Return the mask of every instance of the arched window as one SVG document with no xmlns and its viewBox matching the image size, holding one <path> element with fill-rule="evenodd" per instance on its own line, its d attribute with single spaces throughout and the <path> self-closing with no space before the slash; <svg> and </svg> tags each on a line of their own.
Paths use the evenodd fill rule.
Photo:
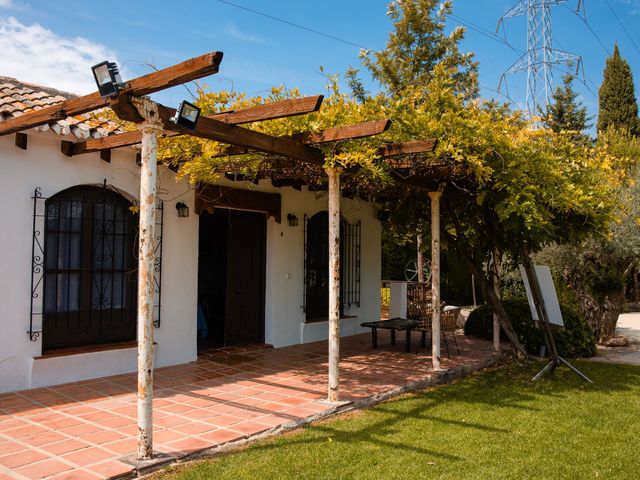
<svg viewBox="0 0 640 480">
<path fill-rule="evenodd" d="M 120 194 L 106 187 L 78 186 L 61 191 L 46 201 L 45 228 L 43 350 L 135 340 L 136 336 L 137 267 L 136 263 L 138 216 L 131 209 L 132 204 Z"/>
</svg>

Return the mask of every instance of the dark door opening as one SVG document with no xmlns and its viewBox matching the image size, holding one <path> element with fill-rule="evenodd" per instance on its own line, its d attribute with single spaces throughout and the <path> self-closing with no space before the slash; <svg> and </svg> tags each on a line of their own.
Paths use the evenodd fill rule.
<svg viewBox="0 0 640 480">
<path fill-rule="evenodd" d="M 198 329 L 199 345 L 205 347 L 260 343 L 264 342 L 264 311 L 265 289 L 266 247 L 266 222 L 265 215 L 261 213 L 224 209 L 216 209 L 212 215 L 205 211 L 200 215 L 198 293 L 199 323 Z"/>
</svg>

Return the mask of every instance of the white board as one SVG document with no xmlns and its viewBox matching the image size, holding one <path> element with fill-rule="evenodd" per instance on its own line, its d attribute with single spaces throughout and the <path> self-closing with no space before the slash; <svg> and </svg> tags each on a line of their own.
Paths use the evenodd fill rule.
<svg viewBox="0 0 640 480">
<path fill-rule="evenodd" d="M 556 291 L 554 285 L 552 275 L 549 267 L 545 265 L 534 265 L 535 272 L 537 277 L 548 320 L 550 324 L 558 325 L 564 328 L 564 324 Z M 519 265 L 520 271 L 523 278 L 525 288 L 533 320 L 539 321 L 528 278 L 525 269 L 523 265 Z"/>
</svg>

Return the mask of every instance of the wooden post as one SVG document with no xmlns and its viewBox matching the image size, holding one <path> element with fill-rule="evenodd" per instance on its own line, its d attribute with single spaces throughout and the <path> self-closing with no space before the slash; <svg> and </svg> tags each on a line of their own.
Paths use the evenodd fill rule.
<svg viewBox="0 0 640 480">
<path fill-rule="evenodd" d="M 493 256 L 493 289 L 496 296 L 499 300 L 501 298 L 500 287 L 499 282 L 500 284 L 500 260 L 498 255 L 494 251 Z M 492 347 L 494 351 L 500 351 L 500 324 L 498 315 L 494 311 L 493 318 L 493 340 Z"/>
<path fill-rule="evenodd" d="M 421 232 L 417 236 L 417 274 L 418 282 L 422 283 L 425 281 L 424 274 L 424 262 L 422 249 L 423 239 Z"/>
<path fill-rule="evenodd" d="M 328 374 L 328 401 L 334 403 L 339 401 L 339 336 L 340 300 L 339 296 L 340 290 L 340 172 L 339 168 L 329 167 L 325 169 L 328 176 L 328 201 L 329 223 L 329 321 L 328 356 L 329 369 Z"/>
<path fill-rule="evenodd" d="M 432 291 L 432 363 L 434 371 L 440 370 L 440 346 L 441 340 L 440 317 L 440 305 L 441 301 L 440 296 L 440 198 L 443 192 L 438 191 L 429 193 L 431 200 L 431 231 L 432 241 L 431 250 L 432 254 L 431 269 Z"/>
<path fill-rule="evenodd" d="M 154 290 L 153 285 L 155 210 L 156 205 L 157 147 L 157 137 L 162 131 L 161 125 L 157 123 L 158 115 L 146 111 L 149 103 L 142 100 L 143 116 L 147 121 L 137 126 L 142 134 L 142 162 L 140 174 L 139 223 L 138 297 L 137 307 L 138 349 L 138 397 L 137 401 L 138 415 L 138 459 L 143 460 L 151 459 L 153 455 L 153 429 L 152 412 L 153 390 L 153 300 Z"/>
</svg>

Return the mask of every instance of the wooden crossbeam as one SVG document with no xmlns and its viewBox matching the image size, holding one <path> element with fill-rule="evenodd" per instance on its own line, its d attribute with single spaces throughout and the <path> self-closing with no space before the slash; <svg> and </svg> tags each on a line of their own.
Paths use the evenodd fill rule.
<svg viewBox="0 0 640 480">
<path fill-rule="evenodd" d="M 174 109 L 156 103 L 158 109 L 159 117 L 163 129 L 171 131 L 239 146 L 276 155 L 280 155 L 301 161 L 323 165 L 324 159 L 322 152 L 310 146 L 288 139 L 273 136 L 250 130 L 239 126 L 226 123 L 212 118 L 204 117 L 199 119 L 194 130 L 188 130 L 174 124 L 170 119 L 175 113 Z M 120 94 L 110 105 L 118 117 L 126 121 L 137 122 L 140 118 L 128 95 Z"/>
<path fill-rule="evenodd" d="M 389 157 L 406 154 L 421 153 L 426 153 L 433 152 L 437 144 L 437 139 L 431 139 L 411 141 L 401 143 L 389 144 L 382 147 L 378 150 L 378 154 L 382 157 Z"/>
<path fill-rule="evenodd" d="M 385 132 L 391 126 L 391 120 L 385 119 L 346 126 L 332 127 L 319 132 L 303 132 L 292 135 L 290 139 L 306 144 L 319 144 L 367 137 L 376 135 Z M 235 146 L 226 148 L 220 156 L 226 156 L 241 155 L 249 153 L 249 149 Z"/>
<path fill-rule="evenodd" d="M 293 99 L 288 99 L 267 104 L 258 105 L 235 111 L 216 114 L 207 117 L 231 124 L 241 124 L 300 115 L 317 111 L 320 107 L 324 97 L 320 95 Z M 141 140 L 141 132 L 134 131 L 75 143 L 71 153 L 75 155 L 94 152 L 106 149 L 119 148 L 139 144 Z M 165 136 L 175 136 L 180 134 L 167 130 Z"/>
<path fill-rule="evenodd" d="M 190 59 L 178 64 L 128 81 L 123 92 L 137 96 L 142 96 L 216 73 L 223 56 L 222 52 L 211 52 L 204 55 Z M 108 105 L 106 100 L 100 96 L 98 92 L 65 101 L 59 104 L 27 113 L 21 116 L 0 122 L 0 136 L 5 135 L 45 124 L 102 108 Z"/>
<path fill-rule="evenodd" d="M 385 119 L 346 126 L 333 127 L 317 133 L 309 132 L 294 134 L 291 138 L 306 144 L 316 144 L 355 139 L 367 137 L 379 134 L 385 132 L 391 126 L 391 120 Z"/>
</svg>

